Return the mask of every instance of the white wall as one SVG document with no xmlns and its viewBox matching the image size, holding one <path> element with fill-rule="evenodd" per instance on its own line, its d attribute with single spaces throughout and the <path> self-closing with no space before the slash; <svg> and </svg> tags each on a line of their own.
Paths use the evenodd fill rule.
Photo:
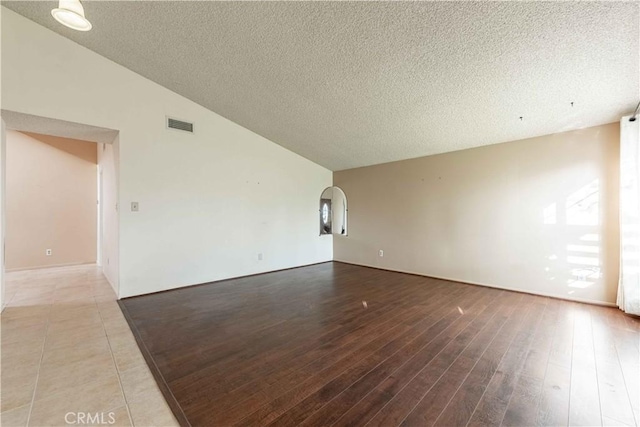
<svg viewBox="0 0 640 427">
<path fill-rule="evenodd" d="M 116 293 L 119 294 L 119 247 L 118 243 L 119 239 L 118 220 L 118 192 L 117 153 L 119 145 L 119 137 L 117 137 L 112 144 L 100 144 L 98 150 L 98 160 L 99 170 L 102 174 L 102 184 L 98 183 L 99 188 L 101 189 L 100 200 L 100 218 L 102 230 L 99 230 L 100 239 L 99 244 L 99 262 L 102 267 L 104 274 Z"/>
<path fill-rule="evenodd" d="M 5 281 L 4 248 L 5 218 L 5 160 L 6 156 L 5 147 L 5 121 L 0 117 L 0 312 L 5 308 Z M 0 45 L 0 107 L 2 103 L 2 67 L 1 42 Z M 0 7 L 0 36 L 2 32 L 2 16 L 5 8 Z"/>
<path fill-rule="evenodd" d="M 6 129 L 4 120 L 0 119 L 1 124 L 0 133 L 0 311 L 4 309 L 6 301 L 5 298 L 5 256 L 4 252 L 5 240 L 5 200 L 6 178 Z"/>
<path fill-rule="evenodd" d="M 319 194 L 333 182 L 331 172 L 116 64 L 2 7 L 2 108 L 14 111 L 119 130 L 119 296 L 124 297 L 220 279 L 331 260 L 332 240 L 319 238 L 317 231 L 317 210 Z M 166 130 L 164 121 L 166 115 L 194 121 L 195 135 Z M 139 202 L 140 212 L 129 212 L 132 201 Z M 264 253 L 264 261 L 258 261 L 257 253 Z"/>
<path fill-rule="evenodd" d="M 619 123 L 605 125 L 524 140 L 338 172 L 334 173 L 334 183 L 346 192 L 348 207 L 348 237 L 333 239 L 335 259 L 365 265 L 576 300 L 610 304 L 615 302 L 619 268 Z M 384 257 L 377 255 L 382 248 Z"/>
</svg>

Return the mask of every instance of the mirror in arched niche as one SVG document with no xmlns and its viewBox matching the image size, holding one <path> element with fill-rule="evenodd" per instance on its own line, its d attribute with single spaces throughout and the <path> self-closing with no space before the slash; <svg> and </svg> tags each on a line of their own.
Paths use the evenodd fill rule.
<svg viewBox="0 0 640 427">
<path fill-rule="evenodd" d="M 347 199 L 345 193 L 339 187 L 333 186 L 325 189 L 322 193 L 320 199 L 319 219 L 320 223 L 320 235 L 336 234 L 346 236 L 347 234 Z"/>
</svg>

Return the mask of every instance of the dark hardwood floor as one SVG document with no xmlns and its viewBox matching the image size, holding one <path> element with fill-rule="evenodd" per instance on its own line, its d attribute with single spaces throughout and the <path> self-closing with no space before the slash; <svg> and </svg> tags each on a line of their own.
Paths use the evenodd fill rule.
<svg viewBox="0 0 640 427">
<path fill-rule="evenodd" d="M 640 421 L 640 320 L 613 309 L 373 269 L 334 262 L 197 286 L 122 300 L 120 305 L 171 408 L 182 425 L 203 426 L 299 425 L 322 426 L 534 425 L 637 425 Z"/>
</svg>

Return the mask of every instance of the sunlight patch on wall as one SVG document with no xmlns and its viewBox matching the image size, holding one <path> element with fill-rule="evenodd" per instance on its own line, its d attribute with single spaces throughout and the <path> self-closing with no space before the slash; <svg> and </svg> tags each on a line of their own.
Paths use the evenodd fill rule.
<svg viewBox="0 0 640 427">
<path fill-rule="evenodd" d="M 568 256 L 566 261 L 570 264 L 587 265 L 598 266 L 599 262 L 598 258 L 587 257 L 575 256 Z"/>
<path fill-rule="evenodd" d="M 598 242 L 600 239 L 598 234 L 585 234 L 579 239 L 582 241 L 587 241 Z"/>
<path fill-rule="evenodd" d="M 566 246 L 568 251 L 577 252 L 581 252 L 599 254 L 600 250 L 598 246 L 584 245 L 574 245 L 570 244 Z"/>
<path fill-rule="evenodd" d="M 566 201 L 566 219 L 567 225 L 598 225 L 600 221 L 599 204 L 599 180 L 596 179 L 569 195 Z"/>
<path fill-rule="evenodd" d="M 543 209 L 544 224 L 556 224 L 557 222 L 557 205 L 556 203 L 552 203 L 552 204 Z"/>
</svg>

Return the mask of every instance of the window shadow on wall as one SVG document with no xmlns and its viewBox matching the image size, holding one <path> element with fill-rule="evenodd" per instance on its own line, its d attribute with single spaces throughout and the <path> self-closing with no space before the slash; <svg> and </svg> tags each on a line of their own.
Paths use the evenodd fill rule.
<svg viewBox="0 0 640 427">
<path fill-rule="evenodd" d="M 566 227 L 568 238 L 562 245 L 555 245 L 558 250 L 548 256 L 549 265 L 545 268 L 549 280 L 567 288 L 567 295 L 573 295 L 577 289 L 583 289 L 591 287 L 604 277 L 603 267 L 606 261 L 604 257 L 602 229 L 601 184 L 599 179 L 594 179 L 567 195 L 563 202 L 554 202 L 543 208 L 543 223 L 551 227 Z"/>
</svg>

